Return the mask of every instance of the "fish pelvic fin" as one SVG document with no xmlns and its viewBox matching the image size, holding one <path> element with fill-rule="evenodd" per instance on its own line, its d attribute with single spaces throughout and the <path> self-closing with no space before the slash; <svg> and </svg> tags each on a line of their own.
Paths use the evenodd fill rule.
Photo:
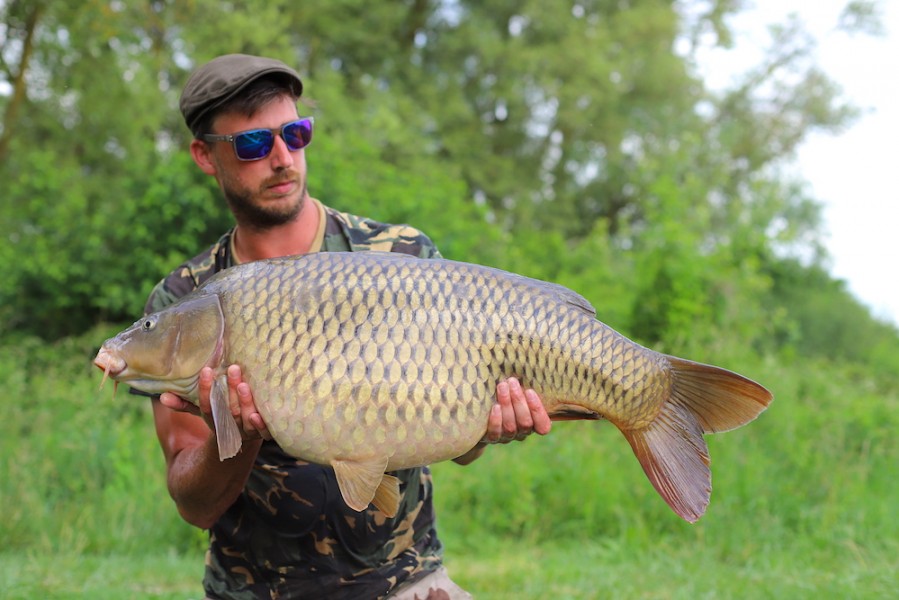
<svg viewBox="0 0 899 600">
<path fill-rule="evenodd" d="M 599 413 L 584 406 L 572 403 L 560 402 L 548 409 L 548 415 L 552 421 L 583 420 L 599 420 L 603 418 Z"/>
<path fill-rule="evenodd" d="M 388 517 L 394 517 L 398 511 L 400 497 L 399 483 L 396 477 L 384 474 L 389 460 L 386 456 L 367 459 L 336 459 L 331 461 L 331 465 L 334 469 L 339 489 L 346 504 L 352 509 L 360 512 L 366 510 L 372 503 Z"/>
<path fill-rule="evenodd" d="M 220 461 L 223 461 L 234 456 L 240 451 L 242 444 L 242 438 L 229 405 L 229 394 L 226 376 L 222 375 L 214 379 L 210 399 L 213 421 L 215 429 Z"/>
<path fill-rule="evenodd" d="M 752 421 L 766 408 L 773 398 L 770 392 L 762 386 L 731 371 L 674 357 L 668 357 L 671 366 L 672 386 L 670 396 L 653 422 L 639 430 L 622 430 L 650 481 L 660 495 L 679 516 L 691 523 L 696 522 L 705 512 L 711 493 L 710 457 L 703 434 L 731 430 Z"/>
</svg>

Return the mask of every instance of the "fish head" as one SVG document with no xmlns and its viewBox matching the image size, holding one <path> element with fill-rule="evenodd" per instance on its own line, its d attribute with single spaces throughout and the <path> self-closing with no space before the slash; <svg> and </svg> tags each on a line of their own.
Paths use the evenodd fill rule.
<svg viewBox="0 0 899 600">
<path fill-rule="evenodd" d="M 223 355 L 225 323 L 218 296 L 212 294 L 196 296 L 191 295 L 158 312 L 145 316 L 114 337 L 104 341 L 93 363 L 116 382 L 126 383 L 139 390 L 153 394 L 172 392 L 196 403 L 199 372 L 205 366 L 218 367 Z"/>
</svg>

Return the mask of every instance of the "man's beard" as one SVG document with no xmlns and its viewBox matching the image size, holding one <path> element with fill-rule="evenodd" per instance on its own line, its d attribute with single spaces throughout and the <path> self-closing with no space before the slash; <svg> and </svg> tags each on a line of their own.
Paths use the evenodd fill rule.
<svg viewBox="0 0 899 600">
<path fill-rule="evenodd" d="M 224 188 L 223 193 L 238 223 L 255 229 L 264 230 L 285 224 L 294 220 L 300 212 L 303 206 L 306 193 L 305 180 L 301 184 L 300 193 L 296 202 L 287 206 L 268 206 L 263 203 L 254 203 L 253 198 L 254 194 L 247 189 Z M 293 177 L 280 177 L 263 183 L 261 189 L 278 182 L 289 180 L 298 180 L 296 173 L 292 171 Z"/>
</svg>

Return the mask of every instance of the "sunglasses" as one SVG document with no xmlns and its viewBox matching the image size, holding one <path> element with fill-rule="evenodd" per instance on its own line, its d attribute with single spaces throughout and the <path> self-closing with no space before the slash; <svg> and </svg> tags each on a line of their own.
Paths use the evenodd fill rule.
<svg viewBox="0 0 899 600">
<path fill-rule="evenodd" d="M 209 142 L 223 141 L 232 143 L 237 158 L 243 161 L 253 161 L 262 159 L 269 155 L 274 147 L 275 135 L 280 135 L 290 151 L 296 151 L 308 146 L 312 139 L 313 123 L 313 117 L 305 117 L 284 124 L 278 128 L 270 129 L 263 128 L 250 130 L 228 135 L 202 134 L 202 140 Z"/>
</svg>

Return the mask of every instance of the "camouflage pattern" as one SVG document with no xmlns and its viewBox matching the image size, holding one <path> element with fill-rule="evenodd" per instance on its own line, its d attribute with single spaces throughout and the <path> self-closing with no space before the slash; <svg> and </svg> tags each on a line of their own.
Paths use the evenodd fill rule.
<svg viewBox="0 0 899 600">
<path fill-rule="evenodd" d="M 269 598 L 308 598 L 359 599 L 384 597 L 398 585 L 424 577 L 441 567 L 442 547 L 435 530 L 431 476 L 427 466 L 391 472 L 400 479 L 402 501 L 396 517 L 388 519 L 374 507 L 360 513 L 348 508 L 343 501 L 332 469 L 288 457 L 274 441 L 264 443 L 242 494 L 211 529 L 204 584 L 208 598 L 248 599 Z M 374 250 L 400 252 L 426 258 L 441 256 L 427 235 L 409 226 L 384 224 L 324 207 L 326 225 L 321 251 L 359 251 Z M 147 313 L 158 311 L 193 290 L 215 273 L 234 265 L 231 230 L 204 252 L 181 265 L 153 289 L 145 309 Z"/>
<path fill-rule="evenodd" d="M 441 256 L 433 242 L 422 232 L 407 225 L 391 225 L 342 212 L 323 205 L 326 220 L 322 251 L 383 251 L 398 252 L 426 258 L 437 258 Z M 154 287 L 145 306 L 145 314 L 156 312 L 193 290 L 214 274 L 235 264 L 232 254 L 232 228 L 204 252 L 182 264 Z"/>
</svg>

